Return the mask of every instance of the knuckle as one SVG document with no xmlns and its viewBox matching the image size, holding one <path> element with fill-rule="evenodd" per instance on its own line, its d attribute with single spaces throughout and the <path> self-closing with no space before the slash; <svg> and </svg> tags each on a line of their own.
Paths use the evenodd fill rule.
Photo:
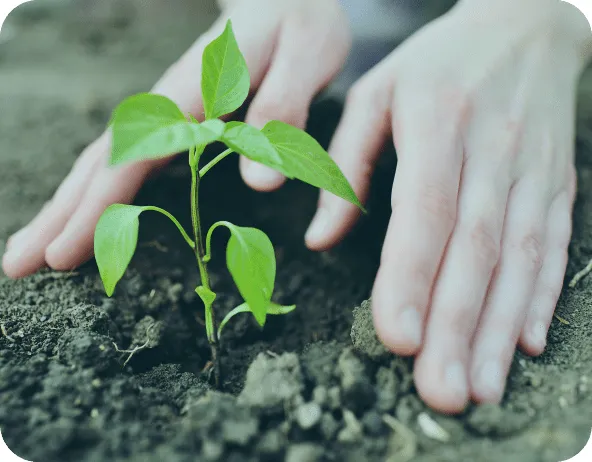
<svg viewBox="0 0 592 462">
<path fill-rule="evenodd" d="M 456 220 L 456 202 L 444 188 L 438 185 L 424 185 L 419 191 L 417 199 L 418 205 L 426 215 L 435 219 L 438 223 L 446 226 L 451 229 Z"/>
<path fill-rule="evenodd" d="M 491 268 L 495 267 L 500 257 L 501 247 L 500 240 L 488 223 L 482 219 L 480 219 L 470 228 L 470 236 L 471 244 L 473 247 L 480 262 Z"/>
<path fill-rule="evenodd" d="M 543 253 L 543 237 L 541 232 L 537 230 L 533 230 L 525 235 L 520 239 L 519 247 L 521 252 L 524 257 L 526 262 L 530 269 L 537 272 L 541 269 L 543 261 L 542 255 Z"/>
</svg>

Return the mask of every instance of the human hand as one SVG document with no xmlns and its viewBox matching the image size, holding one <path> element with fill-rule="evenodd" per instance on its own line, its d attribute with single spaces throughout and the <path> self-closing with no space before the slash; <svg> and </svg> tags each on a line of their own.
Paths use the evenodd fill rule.
<svg viewBox="0 0 592 462">
<path fill-rule="evenodd" d="M 424 28 L 368 73 L 352 88 L 330 151 L 360 197 L 365 198 L 371 174 L 386 136 L 392 131 L 399 159 L 392 192 L 392 212 L 372 299 L 376 329 L 381 340 L 395 353 L 417 356 L 415 364 L 416 387 L 427 404 L 443 412 L 460 412 L 471 397 L 478 402 L 499 402 L 517 343 L 532 356 L 545 349 L 546 335 L 562 286 L 571 231 L 571 214 L 576 186 L 573 151 L 576 84 L 590 49 L 590 29 L 586 20 L 573 6 L 556 1 L 506 1 L 464 0 L 445 16 Z M 322 193 L 317 214 L 306 237 L 309 247 L 320 250 L 332 245 L 348 231 L 359 214 L 353 207 L 327 193 Z"/>
<path fill-rule="evenodd" d="M 336 0 L 299 0 L 227 0 L 220 18 L 164 75 L 152 91 L 167 96 L 177 103 L 184 112 L 190 113 L 199 119 L 203 112 L 200 87 L 202 53 L 206 45 L 220 34 L 226 22 L 230 17 L 240 47 L 245 57 L 251 76 L 252 91 L 257 91 L 247 115 L 247 123 L 263 126 L 268 120 L 279 120 L 304 128 L 311 101 L 317 92 L 323 88 L 341 67 L 349 51 L 350 33 L 346 18 Z M 57 270 L 70 270 L 92 257 L 94 229 L 101 214 L 111 203 L 130 203 L 149 173 L 167 161 L 151 161 L 115 168 L 106 166 L 110 148 L 110 139 L 108 131 L 85 149 L 53 197 L 29 224 L 9 239 L 3 261 L 4 273 L 13 278 L 22 277 L 35 272 L 46 264 Z M 282 179 L 277 173 L 257 164 L 242 161 L 241 170 L 247 183 L 258 189 L 268 189 L 281 183 Z"/>
</svg>

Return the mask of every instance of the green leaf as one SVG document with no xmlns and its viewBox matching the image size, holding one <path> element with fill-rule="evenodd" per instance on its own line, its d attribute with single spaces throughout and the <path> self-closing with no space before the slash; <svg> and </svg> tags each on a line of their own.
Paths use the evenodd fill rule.
<svg viewBox="0 0 592 462">
<path fill-rule="evenodd" d="M 238 314 L 252 311 L 247 303 L 243 303 L 228 313 L 222 321 L 219 326 L 218 331 L 218 338 L 220 338 L 222 331 L 225 326 L 234 316 Z M 267 309 L 267 315 L 282 315 L 287 314 L 293 311 L 296 307 L 296 305 L 284 306 L 271 302 Z"/>
<path fill-rule="evenodd" d="M 187 150 L 196 145 L 206 145 L 220 139 L 224 129 L 224 122 L 217 120 L 207 121 L 201 124 L 187 121 L 183 114 L 173 101 L 163 96 L 149 93 L 142 93 L 125 99 L 114 111 L 111 122 L 111 127 L 113 136 L 112 151 L 110 161 L 112 165 L 128 162 L 166 157 Z"/>
<path fill-rule="evenodd" d="M 314 138 L 305 132 L 291 125 L 277 121 L 271 121 L 265 125 L 262 131 L 280 156 L 282 163 L 278 170 L 286 176 L 295 178 L 327 191 L 350 202 L 363 209 L 360 202 L 349 183 L 337 165 L 329 155 Z"/>
<path fill-rule="evenodd" d="M 115 204 L 108 207 L 100 218 L 95 229 L 94 244 L 95 257 L 106 292 L 109 297 L 113 294 L 116 285 L 125 272 L 136 250 L 139 226 L 139 216 L 145 209 L 144 207 Z"/>
<path fill-rule="evenodd" d="M 230 122 L 225 125 L 225 130 L 222 136 L 222 141 L 230 148 L 234 151 L 250 159 L 276 169 L 280 169 L 282 165 L 282 159 L 267 137 L 258 129 L 250 125 L 240 122 Z"/>
<path fill-rule="evenodd" d="M 145 211 L 156 211 L 166 216 L 175 224 L 190 247 L 194 248 L 195 245 L 176 218 L 166 211 L 157 207 L 149 206 L 136 206 L 120 204 L 113 204 L 104 211 L 99 220 L 95 229 L 94 242 L 94 249 L 95 257 L 101 278 L 108 296 L 112 296 L 117 284 L 125 272 L 136 250 L 139 226 L 139 215 Z"/>
<path fill-rule="evenodd" d="M 211 238 L 214 230 L 221 226 L 227 227 L 231 233 L 226 252 L 227 266 L 240 293 L 249 306 L 258 323 L 262 326 L 264 325 L 275 282 L 276 268 L 275 254 L 272 243 L 264 232 L 254 228 L 240 227 L 225 221 L 220 221 L 211 226 L 206 237 L 206 254 L 209 260 L 211 253 Z"/>
<path fill-rule="evenodd" d="M 245 60 L 239 48 L 232 29 L 232 21 L 228 20 L 224 32 L 217 38 L 207 45 L 204 51 L 202 61 L 202 78 L 201 85 L 206 119 L 214 119 L 230 113 L 239 108 L 247 98 L 250 87 L 250 77 Z"/>
</svg>

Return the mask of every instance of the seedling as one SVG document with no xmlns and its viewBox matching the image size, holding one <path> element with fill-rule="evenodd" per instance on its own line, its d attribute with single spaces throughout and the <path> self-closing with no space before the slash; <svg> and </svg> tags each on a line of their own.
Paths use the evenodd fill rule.
<svg viewBox="0 0 592 462">
<path fill-rule="evenodd" d="M 223 122 L 219 118 L 236 110 L 243 104 L 249 93 L 250 81 L 248 70 L 235 38 L 230 20 L 222 34 L 206 47 L 203 54 L 201 85 L 205 119 L 201 124 L 191 116 L 186 117 L 173 101 L 163 96 L 144 93 L 127 98 L 115 109 L 111 120 L 112 142 L 110 164 L 115 165 L 170 156 L 188 150 L 191 175 L 191 202 L 192 236 L 187 233 L 177 219 L 168 212 L 158 207 L 115 204 L 108 207 L 97 224 L 94 241 L 95 257 L 107 295 L 111 296 L 131 261 L 137 245 L 140 213 L 147 211 L 159 212 L 171 220 L 195 254 L 201 282 L 195 290 L 205 306 L 205 326 L 212 353 L 216 382 L 219 383 L 218 341 L 224 327 L 234 315 L 250 312 L 260 326 L 264 326 L 267 316 L 290 313 L 296 306 L 281 306 L 271 301 L 276 275 L 276 263 L 273 245 L 265 233 L 255 228 L 242 227 L 223 221 L 214 223 L 204 237 L 198 201 L 200 182 L 213 167 L 233 152 L 275 169 L 290 179 L 295 178 L 328 191 L 360 207 L 360 202 L 342 172 L 321 146 L 304 131 L 279 121 L 271 121 L 261 130 L 242 122 Z M 211 241 L 213 232 L 223 226 L 231 232 L 226 251 L 227 267 L 245 303 L 230 312 L 217 327 L 213 307 L 216 297 L 210 283 L 208 264 L 211 258 Z M 222 142 L 229 148 L 200 168 L 200 160 L 206 146 L 215 142 Z"/>
</svg>

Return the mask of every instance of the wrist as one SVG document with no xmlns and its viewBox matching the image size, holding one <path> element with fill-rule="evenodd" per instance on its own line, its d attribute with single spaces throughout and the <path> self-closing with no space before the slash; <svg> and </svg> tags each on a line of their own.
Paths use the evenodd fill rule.
<svg viewBox="0 0 592 462">
<path fill-rule="evenodd" d="M 592 59 L 592 27 L 582 12 L 574 6 L 561 0 L 460 0 L 453 10 L 471 21 L 492 23 L 492 21 L 501 28 L 512 27 L 519 27 L 523 29 L 537 31 L 553 43 L 565 50 L 574 52 L 582 68 Z"/>
</svg>

